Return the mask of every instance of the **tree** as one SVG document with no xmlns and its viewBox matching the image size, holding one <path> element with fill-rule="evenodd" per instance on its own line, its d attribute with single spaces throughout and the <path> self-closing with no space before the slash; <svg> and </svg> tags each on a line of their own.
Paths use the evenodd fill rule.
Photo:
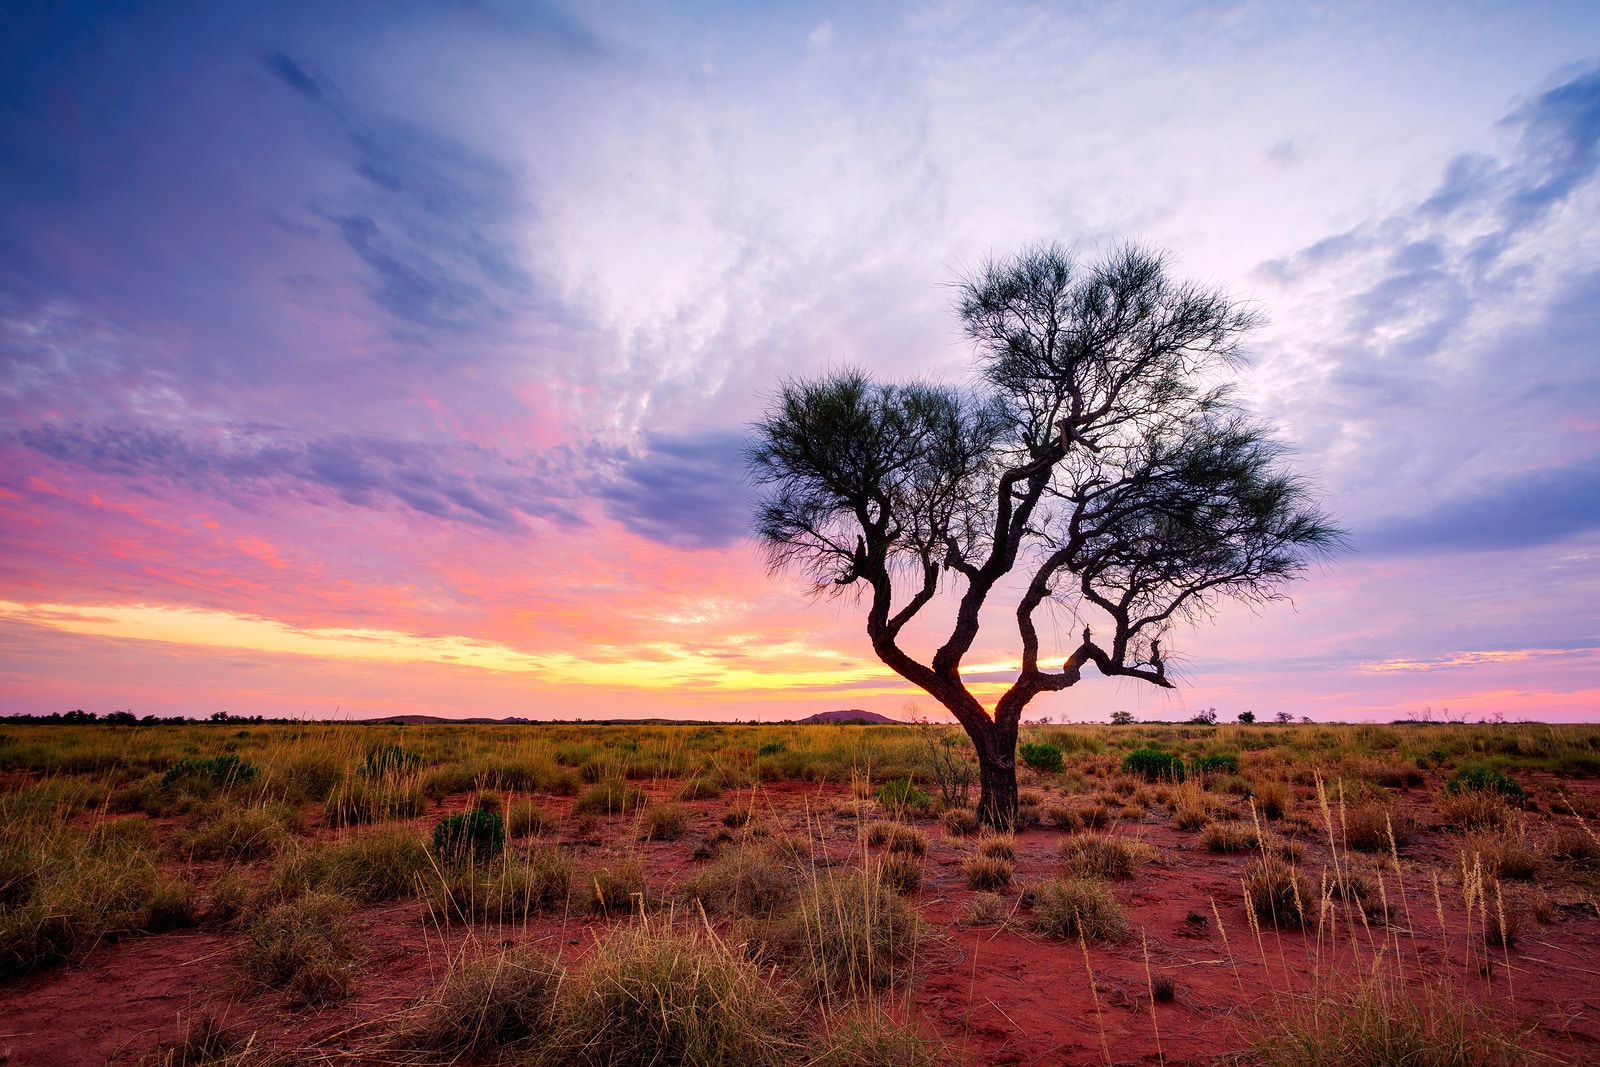
<svg viewBox="0 0 1600 1067">
<path fill-rule="evenodd" d="M 1111 725 L 1129 725 L 1133 723 L 1134 719 L 1132 713 L 1124 710 L 1111 712 L 1110 721 Z"/>
<path fill-rule="evenodd" d="M 1253 711 L 1247 710 L 1238 714 L 1237 721 L 1241 724 L 1252 724 L 1256 721 Z"/>
<path fill-rule="evenodd" d="M 875 655 L 954 714 L 977 750 L 981 791 L 979 816 L 988 826 L 1012 826 L 1017 804 L 1015 757 L 1020 715 L 1032 698 L 1074 686 L 1090 663 L 1102 674 L 1173 687 L 1162 642 L 1176 625 L 1204 617 L 1220 597 L 1273 600 L 1310 560 L 1336 549 L 1344 535 L 1313 503 L 1306 485 L 1284 467 L 1285 450 L 1237 399 L 1230 381 L 1255 316 L 1219 291 L 1175 280 L 1161 254 L 1128 244 L 1090 264 L 1052 244 L 990 263 L 958 284 L 957 314 L 976 351 L 976 384 L 965 388 L 928 382 L 882 383 L 855 369 L 783 382 L 746 445 L 747 468 L 759 489 L 754 531 L 772 569 L 801 571 L 817 592 L 858 592 L 866 602 L 866 630 Z M 1010 687 L 989 710 L 968 690 L 959 670 L 980 632 L 980 612 L 998 590 L 1012 590 L 1022 665 Z M 937 600 L 954 612 L 948 636 L 925 662 L 901 646 L 905 626 Z M 1050 669 L 1043 665 L 1037 614 L 1047 603 L 1082 624 L 1081 641 Z"/>
</svg>

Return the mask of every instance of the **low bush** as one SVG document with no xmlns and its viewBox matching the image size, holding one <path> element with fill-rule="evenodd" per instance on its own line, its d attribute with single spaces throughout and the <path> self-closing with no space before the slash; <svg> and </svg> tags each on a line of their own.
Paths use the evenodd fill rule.
<svg viewBox="0 0 1600 1067">
<path fill-rule="evenodd" d="M 1238 775 L 1240 768 L 1239 756 L 1232 753 L 1213 753 L 1195 757 L 1191 762 L 1190 768 L 1196 775 Z"/>
<path fill-rule="evenodd" d="M 1117 878 L 1131 877 L 1141 865 L 1155 859 L 1155 849 L 1143 842 L 1133 838 L 1107 834 L 1089 833 L 1067 837 L 1059 845 L 1059 855 L 1073 874 L 1080 877 Z"/>
<path fill-rule="evenodd" d="M 1049 879 L 1028 888 L 1024 900 L 1032 906 L 1032 926 L 1045 936 L 1057 938 L 1076 938 L 1081 934 L 1087 940 L 1107 943 L 1119 940 L 1128 930 L 1120 905 L 1107 884 L 1100 879 L 1076 877 L 1067 879 Z"/>
<path fill-rule="evenodd" d="M 909 814 L 924 812 L 932 805 L 932 798 L 928 793 L 919 788 L 908 778 L 901 778 L 886 782 L 876 790 L 874 797 L 885 812 L 895 817 L 902 817 Z"/>
<path fill-rule="evenodd" d="M 1270 819 L 1279 819 L 1288 814 L 1292 807 L 1293 793 L 1285 782 L 1273 780 L 1252 783 L 1255 794 L 1253 800 L 1256 810 L 1263 816 Z"/>
<path fill-rule="evenodd" d="M 271 907 L 247 925 L 240 967 L 245 978 L 262 987 L 282 989 L 299 1003 L 320 1003 L 342 997 L 349 992 L 354 976 L 354 938 L 348 923 L 347 907 L 343 899 L 324 893 L 314 893 Z"/>
<path fill-rule="evenodd" d="M 1128 752 L 1122 760 L 1121 769 L 1123 774 L 1138 776 L 1152 782 L 1164 780 L 1181 781 L 1184 777 L 1184 766 L 1181 758 L 1171 753 L 1149 748 L 1141 748 Z"/>
<path fill-rule="evenodd" d="M 791 1009 L 754 964 L 702 926 L 678 928 L 640 923 L 615 929 L 598 944 L 563 991 L 558 1024 L 537 1061 L 546 1064 L 576 1064 L 591 1067 L 649 1067 L 676 1064 L 710 1067 L 774 1067 L 790 1059 L 792 1047 L 786 1032 Z"/>
<path fill-rule="evenodd" d="M 537 949 L 519 945 L 503 952 L 456 960 L 400 1035 L 400 1043 L 411 1050 L 438 1053 L 454 1058 L 486 1058 L 527 1046 L 532 1039 L 547 1036 L 555 1021 L 556 995 L 563 979 L 560 967 Z"/>
<path fill-rule="evenodd" d="M 1524 791 L 1517 782 L 1500 772 L 1485 768 L 1471 768 L 1456 772 L 1445 784 L 1445 792 L 1451 795 L 1469 793 L 1494 793 L 1513 803 L 1520 803 L 1525 797 Z"/>
<path fill-rule="evenodd" d="M 486 862 L 505 850 L 506 836 L 503 821 L 498 813 L 475 808 L 460 813 L 446 816 L 435 825 L 432 836 L 433 853 L 445 864 L 461 864 L 475 862 Z"/>
<path fill-rule="evenodd" d="M 1062 750 L 1057 746 L 1046 742 L 1029 742 L 1021 744 L 1018 748 L 1018 755 L 1026 766 L 1039 773 L 1058 774 L 1062 772 L 1064 767 Z"/>
<path fill-rule="evenodd" d="M 1466 791 L 1454 793 L 1445 792 L 1434 797 L 1434 805 L 1444 824 L 1465 831 L 1496 829 L 1508 825 L 1511 819 L 1511 808 L 1502 794 L 1491 791 Z"/>
<path fill-rule="evenodd" d="M 1309 882 L 1294 866 L 1275 858 L 1266 857 L 1251 860 L 1246 866 L 1242 880 L 1246 899 L 1259 921 L 1282 927 L 1299 927 L 1305 924 L 1308 910 L 1315 902 Z"/>
</svg>

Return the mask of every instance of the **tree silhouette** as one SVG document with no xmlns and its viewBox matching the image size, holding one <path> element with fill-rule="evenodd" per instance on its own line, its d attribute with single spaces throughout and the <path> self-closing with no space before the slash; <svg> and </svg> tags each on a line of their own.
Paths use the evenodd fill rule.
<svg viewBox="0 0 1600 1067">
<path fill-rule="evenodd" d="M 976 387 L 960 388 L 926 382 L 879 383 L 857 369 L 783 382 L 747 444 L 747 467 L 760 490 L 754 529 L 772 570 L 798 569 L 818 592 L 859 591 L 867 602 L 866 629 L 876 656 L 952 712 L 976 747 L 981 772 L 980 818 L 990 826 L 1012 826 L 1016 809 L 1015 754 L 1020 713 L 1035 696 L 1074 686 L 1089 663 L 1102 674 L 1172 687 L 1162 642 L 1175 625 L 1201 618 L 1220 596 L 1270 600 L 1312 560 L 1342 545 L 1344 533 L 1315 506 L 1307 486 L 1283 465 L 1285 449 L 1237 398 L 1229 380 L 1242 364 L 1237 350 L 1255 317 L 1219 291 L 1172 279 L 1164 255 L 1129 244 L 1088 265 L 1054 244 L 988 264 L 959 283 L 956 310 L 976 350 Z M 991 711 L 969 691 L 959 671 L 980 630 L 980 612 L 1002 583 L 1014 596 L 1021 669 Z M 924 663 L 902 647 L 901 632 L 943 592 L 954 613 L 949 636 Z M 1036 614 L 1049 601 L 1082 623 L 1081 640 L 1051 670 L 1043 666 Z"/>
</svg>

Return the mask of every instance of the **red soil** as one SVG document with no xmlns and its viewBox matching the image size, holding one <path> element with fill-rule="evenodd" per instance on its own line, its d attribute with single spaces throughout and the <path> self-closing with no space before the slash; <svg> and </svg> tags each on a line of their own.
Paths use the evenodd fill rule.
<svg viewBox="0 0 1600 1067">
<path fill-rule="evenodd" d="M 932 842 L 917 903 L 931 930 L 902 1000 L 953 1044 L 957 1062 L 979 1064 L 1203 1063 L 1247 1047 L 1254 1023 L 1285 990 L 1309 988 L 1320 957 L 1323 976 L 1336 974 L 1353 960 L 1349 928 L 1319 946 L 1315 933 L 1265 930 L 1258 941 L 1249 929 L 1238 880 L 1248 857 L 1210 854 L 1163 816 L 1113 829 L 1138 834 L 1166 856 L 1115 887 L 1135 933 L 1113 947 L 1063 942 L 1029 933 L 1019 908 L 1014 925 L 961 927 L 955 919 L 972 896 L 960 867 L 970 845 L 924 823 Z M 80 961 L 0 986 L 0 1062 L 11 1065 L 131 1063 L 182 1032 L 183 1020 L 208 1009 L 271 1047 L 299 1051 L 306 1060 L 381 1064 L 383 1037 L 440 975 L 468 938 L 490 945 L 534 939 L 568 960 L 581 956 L 605 921 L 541 917 L 516 927 L 440 928 L 424 922 L 417 902 L 403 902 L 358 913 L 364 956 L 353 996 L 323 1009 L 291 1009 L 281 994 L 246 991 L 237 979 L 238 934 L 217 929 L 174 931 L 101 945 Z M 1401 860 L 1408 882 L 1403 903 L 1387 871 L 1391 908 L 1403 929 L 1408 905 L 1413 933 L 1399 938 L 1405 960 L 1449 968 L 1463 986 L 1529 1031 L 1528 1041 L 1565 1063 L 1600 1063 L 1600 912 L 1590 890 L 1570 888 L 1548 925 L 1525 919 L 1520 940 L 1508 953 L 1495 949 L 1484 977 L 1482 937 L 1468 933 L 1457 884 L 1442 882 L 1443 936 L 1429 868 L 1451 869 L 1460 839 L 1429 832 Z M 560 839 L 578 867 L 629 846 L 646 850 L 653 887 L 667 889 L 694 867 L 693 842 L 714 830 L 730 799 L 692 803 L 691 834 L 682 841 L 631 846 L 623 819 L 601 820 L 594 840 Z M 783 783 L 760 789 L 763 818 L 772 828 L 809 834 L 839 858 L 859 851 L 855 823 L 830 813 L 843 788 Z M 1057 830 L 1036 829 L 1017 835 L 1017 883 L 1061 873 Z M 1331 858 L 1326 841 L 1307 840 L 1303 866 L 1315 880 Z M 1366 962 L 1385 931 L 1356 927 L 1357 955 Z M 1172 978 L 1177 996 L 1152 1008 L 1150 976 Z M 1425 823 L 1432 815 L 1425 792 L 1413 790 L 1401 798 Z M 570 800 L 540 798 L 565 824 Z M 1597 798 L 1588 783 L 1566 783 L 1569 792 Z M 416 824 L 421 831 L 439 816 L 436 811 Z"/>
</svg>

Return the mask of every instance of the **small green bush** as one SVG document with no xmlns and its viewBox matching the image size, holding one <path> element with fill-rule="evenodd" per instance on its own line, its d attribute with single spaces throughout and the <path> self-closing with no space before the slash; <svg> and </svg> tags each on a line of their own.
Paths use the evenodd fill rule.
<svg viewBox="0 0 1600 1067">
<path fill-rule="evenodd" d="M 1475 793 L 1495 793 L 1513 802 L 1521 802 L 1526 795 L 1518 783 L 1500 772 L 1485 768 L 1471 768 L 1457 772 L 1447 781 L 1445 787 L 1446 792 L 1452 794 Z"/>
<path fill-rule="evenodd" d="M 1238 775 L 1240 768 L 1240 763 L 1237 755 L 1230 753 L 1213 753 L 1196 757 L 1191 763 L 1191 768 L 1194 774 L 1219 774 Z"/>
<path fill-rule="evenodd" d="M 1139 776 L 1153 782 L 1165 779 L 1181 782 L 1184 778 L 1184 764 L 1180 757 L 1157 749 L 1140 748 L 1126 754 L 1121 765 L 1122 773 Z"/>
<path fill-rule="evenodd" d="M 913 811 L 924 811 L 932 804 L 932 797 L 926 792 L 917 787 L 910 778 L 901 778 L 886 782 L 875 792 L 875 799 L 886 812 L 892 815 L 900 815 Z"/>
<path fill-rule="evenodd" d="M 1045 742 L 1029 742 L 1019 746 L 1018 753 L 1025 765 L 1039 773 L 1060 773 L 1064 767 L 1062 751 L 1058 746 Z"/>
<path fill-rule="evenodd" d="M 454 864 L 487 860 L 504 851 L 506 836 L 501 814 L 480 809 L 472 809 L 465 812 L 444 817 L 436 825 L 433 832 L 433 851 L 444 862 Z"/>
</svg>

